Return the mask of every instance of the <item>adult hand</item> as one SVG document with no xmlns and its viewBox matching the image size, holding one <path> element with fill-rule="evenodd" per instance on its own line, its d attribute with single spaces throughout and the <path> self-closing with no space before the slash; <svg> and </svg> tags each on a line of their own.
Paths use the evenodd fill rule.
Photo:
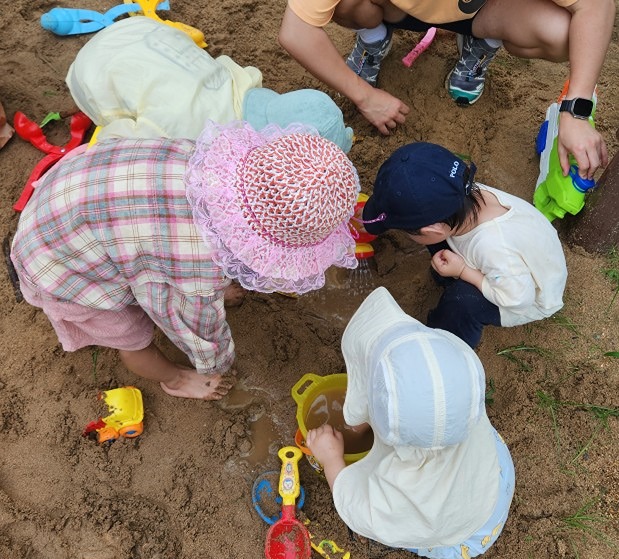
<svg viewBox="0 0 619 559">
<path fill-rule="evenodd" d="M 431 265 L 436 272 L 443 277 L 454 277 L 459 278 L 465 266 L 465 261 L 461 256 L 448 249 L 443 249 L 434 254 L 432 258 Z"/>
<path fill-rule="evenodd" d="M 398 124 L 404 123 L 411 109 L 400 100 L 385 91 L 368 85 L 364 90 L 364 96 L 356 102 L 357 107 L 364 117 L 379 130 L 382 134 L 387 135 L 396 128 Z"/>
<path fill-rule="evenodd" d="M 579 173 L 582 178 L 592 179 L 596 171 L 601 167 L 605 167 L 608 163 L 608 153 L 606 145 L 600 133 L 592 127 L 588 121 L 575 118 L 570 113 L 562 113 L 559 120 L 558 141 L 558 153 L 561 166 L 564 176 L 568 174 L 570 166 L 569 161 L 569 154 L 573 155 L 577 162 Z"/>
</svg>

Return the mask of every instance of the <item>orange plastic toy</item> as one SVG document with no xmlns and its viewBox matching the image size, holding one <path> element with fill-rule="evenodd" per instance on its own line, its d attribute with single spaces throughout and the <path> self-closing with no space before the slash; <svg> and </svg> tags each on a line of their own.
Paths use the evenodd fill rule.
<svg viewBox="0 0 619 559">
<path fill-rule="evenodd" d="M 135 438 L 143 432 L 143 402 L 140 390 L 131 386 L 101 392 L 98 396 L 99 400 L 104 399 L 111 414 L 105 418 L 101 418 L 88 424 L 84 429 L 83 436 L 87 436 L 93 432 L 97 432 L 97 442 L 102 443 L 115 440 L 120 437 L 129 438 Z"/>
<path fill-rule="evenodd" d="M 362 219 L 363 208 L 369 196 L 361 192 L 358 196 L 356 205 L 354 215 L 349 222 L 349 228 L 356 242 L 355 255 L 359 261 L 370 258 L 374 255 L 374 250 L 370 243 L 378 237 L 369 233 L 365 230 Z"/>
</svg>

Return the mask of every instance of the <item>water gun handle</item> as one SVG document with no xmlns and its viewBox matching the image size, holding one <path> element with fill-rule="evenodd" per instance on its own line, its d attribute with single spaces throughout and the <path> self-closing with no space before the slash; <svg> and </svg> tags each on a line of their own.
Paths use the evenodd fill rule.
<svg viewBox="0 0 619 559">
<path fill-rule="evenodd" d="M 545 121 L 540 129 L 536 142 L 536 150 L 540 158 L 540 170 L 533 199 L 534 206 L 539 210 L 551 221 L 557 218 L 563 218 L 567 212 L 575 216 L 584 207 L 585 199 L 584 193 L 595 186 L 595 181 L 581 178 L 578 173 L 578 168 L 573 157 L 569 157 L 571 166 L 568 176 L 564 176 L 560 163 L 558 153 L 558 129 L 559 107 L 558 103 L 553 103 L 548 108 Z M 593 127 L 593 119 L 591 118 L 590 123 Z"/>
</svg>

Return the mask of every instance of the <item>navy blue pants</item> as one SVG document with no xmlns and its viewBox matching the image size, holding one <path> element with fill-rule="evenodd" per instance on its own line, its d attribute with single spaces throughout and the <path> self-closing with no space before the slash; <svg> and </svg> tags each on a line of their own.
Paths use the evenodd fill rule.
<svg viewBox="0 0 619 559">
<path fill-rule="evenodd" d="M 484 325 L 501 326 L 499 308 L 484 297 L 482 293 L 472 284 L 460 279 L 442 277 L 432 269 L 432 274 L 437 284 L 445 288 L 437 306 L 428 313 L 427 326 L 441 329 L 451 332 L 467 343 L 471 348 L 476 348 L 480 341 Z M 445 242 L 427 246 L 432 255 L 443 249 L 449 249 L 449 245 Z"/>
</svg>

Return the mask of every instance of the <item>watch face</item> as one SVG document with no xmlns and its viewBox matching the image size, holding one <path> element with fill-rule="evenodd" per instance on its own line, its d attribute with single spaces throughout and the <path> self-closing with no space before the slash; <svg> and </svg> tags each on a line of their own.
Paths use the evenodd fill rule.
<svg viewBox="0 0 619 559">
<path fill-rule="evenodd" d="M 573 113 L 574 115 L 583 118 L 587 118 L 591 115 L 593 108 L 593 102 L 590 100 L 582 98 L 574 98 Z"/>
</svg>

